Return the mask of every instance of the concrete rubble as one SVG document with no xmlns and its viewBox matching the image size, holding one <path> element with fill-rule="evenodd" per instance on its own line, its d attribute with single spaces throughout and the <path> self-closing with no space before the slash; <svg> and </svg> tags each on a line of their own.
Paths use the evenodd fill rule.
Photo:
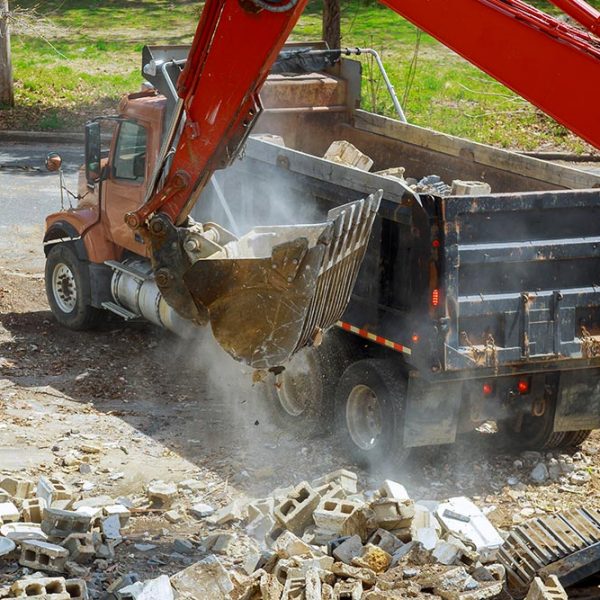
<svg viewBox="0 0 600 600">
<path fill-rule="evenodd" d="M 205 502 L 205 484 L 197 479 L 177 483 L 155 480 L 137 495 L 115 499 L 108 495 L 92 496 L 75 490 L 59 477 L 40 477 L 38 482 L 8 477 L 0 491 L 7 518 L 0 530 L 0 562 L 14 564 L 12 581 L 0 589 L 0 598 L 43 598 L 51 600 L 166 600 L 185 599 L 282 600 L 425 598 L 447 600 L 473 600 L 522 598 L 524 594 L 511 596 L 505 566 L 499 563 L 499 552 L 509 532 L 498 531 L 474 502 L 464 496 L 442 500 L 413 500 L 401 483 L 386 479 L 376 490 L 361 490 L 356 474 L 343 468 L 315 479 L 275 490 L 269 496 L 247 500 L 237 499 L 219 508 Z M 169 567 L 155 556 L 160 537 L 128 540 L 128 527 L 138 514 L 160 514 L 164 522 L 182 528 L 183 537 L 174 538 L 171 555 L 188 565 L 174 573 L 143 579 L 119 567 L 117 552 L 122 545 L 148 555 L 148 561 Z M 562 600 L 567 597 L 557 577 L 534 578 L 527 592 L 527 600 Z M 242 529 L 253 539 L 243 552 L 232 559 Z M 208 528 L 209 536 L 185 535 L 186 527 L 201 522 Z"/>
</svg>

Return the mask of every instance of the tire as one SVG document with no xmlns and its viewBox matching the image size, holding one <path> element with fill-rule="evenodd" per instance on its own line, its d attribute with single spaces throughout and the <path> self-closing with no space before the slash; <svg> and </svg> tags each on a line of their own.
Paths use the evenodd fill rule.
<svg viewBox="0 0 600 600">
<path fill-rule="evenodd" d="M 396 466 L 403 463 L 408 457 L 408 450 L 402 445 L 406 390 L 406 378 L 392 361 L 385 359 L 363 359 L 350 365 L 343 374 L 336 394 L 334 423 L 336 428 L 336 436 L 343 450 L 347 451 L 358 464 L 367 468 L 379 467 L 390 463 Z"/>
<path fill-rule="evenodd" d="M 331 428 L 331 418 L 336 387 L 343 372 L 353 359 L 356 350 L 352 340 L 341 331 L 333 330 L 328 332 L 321 346 L 317 348 L 312 347 L 306 348 L 299 352 L 282 372 L 276 375 L 270 373 L 264 384 L 263 403 L 266 407 L 270 418 L 280 427 L 307 435 L 324 433 Z"/>
<path fill-rule="evenodd" d="M 45 274 L 45 285 L 48 302 L 52 312 L 58 322 L 65 327 L 76 331 L 91 329 L 97 325 L 101 318 L 103 312 L 91 306 L 91 291 L 89 273 L 86 263 L 78 258 L 73 248 L 67 244 L 61 243 L 52 247 L 46 259 Z"/>
<path fill-rule="evenodd" d="M 592 430 L 581 430 L 575 431 L 567 432 L 562 443 L 563 447 L 569 447 L 574 448 L 582 445 L 592 433 Z"/>
<path fill-rule="evenodd" d="M 519 450 L 545 450 L 557 448 L 564 445 L 565 436 L 565 432 L 553 432 L 554 425 L 555 405 L 551 404 L 541 416 L 524 415 L 520 429 L 516 430 L 513 424 L 509 421 L 499 422 L 498 424 L 499 434 L 504 438 L 504 442 L 507 447 Z"/>
</svg>

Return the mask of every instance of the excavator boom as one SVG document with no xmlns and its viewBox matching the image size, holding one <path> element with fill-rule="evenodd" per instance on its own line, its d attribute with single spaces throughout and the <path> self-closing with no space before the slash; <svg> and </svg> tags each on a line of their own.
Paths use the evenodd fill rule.
<svg viewBox="0 0 600 600">
<path fill-rule="evenodd" d="M 327 221 L 314 227 L 256 229 L 239 240 L 217 225 L 192 223 L 187 216 L 215 170 L 227 166 L 235 157 L 261 111 L 258 93 L 285 41 L 303 11 L 307 0 L 207 0 L 201 17 L 187 62 L 177 81 L 177 105 L 157 169 L 147 191 L 145 203 L 125 217 L 129 226 L 140 231 L 150 246 L 156 282 L 168 303 L 186 318 L 203 323 L 210 321 L 217 340 L 235 357 L 256 367 L 267 368 L 281 365 L 303 346 L 312 343 L 343 314 L 362 260 L 381 194 L 332 212 Z M 581 0 L 551 0 L 584 26 L 579 30 L 518 0 L 381 0 L 383 3 L 509 87 L 591 143 L 600 148 L 600 120 L 598 114 L 600 83 L 600 42 L 595 36 L 600 22 L 600 13 Z"/>
</svg>

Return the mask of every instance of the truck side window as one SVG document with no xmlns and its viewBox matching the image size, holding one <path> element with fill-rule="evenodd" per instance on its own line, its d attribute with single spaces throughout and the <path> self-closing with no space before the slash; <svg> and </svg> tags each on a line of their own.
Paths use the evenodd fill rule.
<svg viewBox="0 0 600 600">
<path fill-rule="evenodd" d="M 113 167 L 113 172 L 114 178 L 136 181 L 143 181 L 145 176 L 146 148 L 146 129 L 134 122 L 129 121 L 125 121 L 121 123 L 119 134 L 117 141 Z"/>
</svg>

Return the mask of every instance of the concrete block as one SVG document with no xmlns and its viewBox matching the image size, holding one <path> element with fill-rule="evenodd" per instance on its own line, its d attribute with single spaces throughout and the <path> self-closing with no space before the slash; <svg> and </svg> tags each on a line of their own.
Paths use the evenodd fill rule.
<svg viewBox="0 0 600 600">
<path fill-rule="evenodd" d="M 320 496 L 321 500 L 330 499 L 346 499 L 349 493 L 341 487 L 341 485 L 335 482 L 329 482 L 313 488 L 318 495 Z"/>
<path fill-rule="evenodd" d="M 90 516 L 74 511 L 68 511 L 51 508 L 47 508 L 44 512 L 41 528 L 43 532 L 49 536 L 63 539 L 68 537 L 71 533 L 87 533 L 90 529 L 92 520 Z"/>
<path fill-rule="evenodd" d="M 432 555 L 439 563 L 447 566 L 456 564 L 462 556 L 462 550 L 458 545 L 442 540 L 437 543 L 432 553 Z"/>
<path fill-rule="evenodd" d="M 131 598 L 135 600 L 174 600 L 174 596 L 168 575 L 162 575 L 154 579 L 141 582 L 137 582 L 129 586 L 120 589 L 117 594 L 121 598 Z"/>
<path fill-rule="evenodd" d="M 360 504 L 344 500 L 329 498 L 321 501 L 313 513 L 313 518 L 315 523 L 320 529 L 341 535 L 351 535 L 357 533 L 355 530 L 357 525 L 357 513 L 363 508 Z"/>
<path fill-rule="evenodd" d="M 491 192 L 491 187 L 488 183 L 476 181 L 465 181 L 456 179 L 452 181 L 452 183 L 450 195 L 455 196 L 461 196 L 465 195 L 470 196 L 476 196 L 489 195 Z"/>
<path fill-rule="evenodd" d="M 33 539 L 42 541 L 46 541 L 48 536 L 42 531 L 39 524 L 22 522 L 14 522 L 0 526 L 0 534 L 10 539 L 18 544 L 24 540 Z"/>
<path fill-rule="evenodd" d="M 305 578 L 287 578 L 285 582 L 284 588 L 282 593 L 281 600 L 304 600 L 305 582 Z"/>
<path fill-rule="evenodd" d="M 322 586 L 321 596 L 321 600 L 334 600 L 334 593 L 333 588 L 330 584 L 323 583 Z"/>
<path fill-rule="evenodd" d="M 90 562 L 95 558 L 96 552 L 92 534 L 89 533 L 85 534 L 78 533 L 80 534 L 72 534 L 67 537 L 61 545 L 69 551 L 69 560 L 81 564 L 86 564 Z"/>
<path fill-rule="evenodd" d="M 260 499 L 249 503 L 247 507 L 248 515 L 248 520 L 251 521 L 263 516 L 273 516 L 273 513 L 275 505 L 275 499 L 271 497 L 268 498 Z"/>
<path fill-rule="evenodd" d="M 259 591 L 263 600 L 280 600 L 284 590 L 284 585 L 279 581 L 275 575 L 268 573 L 263 573 L 260 578 L 259 583 Z"/>
<path fill-rule="evenodd" d="M 73 561 L 68 560 L 65 564 L 65 571 L 70 577 L 78 579 L 87 579 L 90 574 L 90 568 L 84 566 L 77 563 Z"/>
<path fill-rule="evenodd" d="M 156 481 L 147 486 L 147 495 L 155 508 L 169 509 L 176 498 L 178 493 L 177 485 L 173 483 L 166 483 L 162 481 Z"/>
<path fill-rule="evenodd" d="M 18 522 L 20 519 L 20 513 L 16 505 L 12 502 L 9 501 L 0 503 L 0 524 L 7 523 Z"/>
<path fill-rule="evenodd" d="M 332 143 L 324 155 L 324 158 L 333 162 L 354 167 L 364 171 L 369 171 L 373 164 L 373 160 L 359 150 L 352 144 L 345 140 L 337 140 Z"/>
<path fill-rule="evenodd" d="M 363 592 L 363 586 L 361 581 L 339 581 L 334 585 L 334 600 L 361 600 Z"/>
<path fill-rule="evenodd" d="M 8 555 L 16 549 L 16 545 L 14 541 L 13 541 L 8 538 L 2 537 L 0 539 L 0 557 Z"/>
<path fill-rule="evenodd" d="M 66 589 L 66 583 L 64 578 L 60 577 L 44 577 L 40 578 L 28 578 L 22 579 L 13 583 L 10 590 L 14 598 L 26 598 L 29 600 L 70 600 L 70 596 Z"/>
<path fill-rule="evenodd" d="M 311 484 L 314 487 L 320 487 L 328 483 L 338 484 L 343 490 L 349 494 L 357 494 L 357 484 L 358 478 L 357 474 L 346 469 L 340 469 L 327 474 L 314 480 Z"/>
<path fill-rule="evenodd" d="M 46 507 L 46 501 L 42 498 L 34 498 L 32 499 L 26 499 L 23 501 L 22 508 L 23 517 L 24 521 L 34 523 L 42 523 L 43 513 Z"/>
<path fill-rule="evenodd" d="M 307 482 L 302 482 L 293 489 L 287 497 L 274 508 L 274 515 L 277 521 L 284 527 L 297 535 L 302 535 L 304 530 L 312 521 L 313 512 L 320 502 L 320 497 Z"/>
<path fill-rule="evenodd" d="M 100 495 L 102 496 L 97 496 L 85 498 L 77 501 L 73 503 L 73 510 L 77 511 L 83 508 L 96 509 L 100 510 L 107 506 L 114 505 L 115 503 L 112 497 L 105 495 Z"/>
<path fill-rule="evenodd" d="M 379 490 L 381 497 L 391 499 L 402 501 L 407 500 L 411 500 L 405 487 L 401 484 L 392 480 L 385 480 Z"/>
<path fill-rule="evenodd" d="M 390 567 L 395 567 L 403 558 L 409 554 L 414 547 L 420 545 L 416 542 L 412 541 L 405 544 L 394 552 L 392 556 L 392 562 Z"/>
<path fill-rule="evenodd" d="M 100 519 L 100 528 L 103 536 L 105 540 L 122 540 L 122 537 L 120 529 L 121 525 L 121 522 L 118 514 L 113 514 L 113 515 Z"/>
<path fill-rule="evenodd" d="M 372 569 L 376 573 L 383 573 L 388 569 L 392 561 L 392 556 L 377 546 L 370 544 L 364 546 L 360 555 L 352 559 L 352 565 L 355 566 Z"/>
<path fill-rule="evenodd" d="M 321 600 L 322 596 L 322 584 L 318 569 L 314 567 L 308 568 L 305 578 L 305 600 Z"/>
<path fill-rule="evenodd" d="M 330 569 L 335 576 L 342 578 L 349 578 L 359 580 L 365 584 L 368 587 L 375 585 L 377 577 L 373 569 L 354 566 L 339 562 L 335 562 Z"/>
<path fill-rule="evenodd" d="M 412 536 L 413 540 L 422 544 L 425 549 L 429 550 L 433 550 L 439 542 L 438 534 L 435 528 L 431 527 L 421 527 L 416 530 Z"/>
<path fill-rule="evenodd" d="M 35 485 L 34 481 L 18 476 L 8 476 L 0 480 L 0 488 L 4 490 L 13 498 L 21 500 L 24 500 L 30 497 L 33 492 Z"/>
<path fill-rule="evenodd" d="M 398 538 L 385 529 L 378 528 L 371 536 L 368 540 L 369 543 L 379 547 L 386 552 L 391 555 L 397 550 L 404 545 Z"/>
<path fill-rule="evenodd" d="M 46 506 L 50 507 L 54 501 L 61 500 L 71 500 L 73 496 L 72 491 L 63 482 L 58 479 L 41 476 L 38 482 L 36 494 L 38 498 L 42 498 L 46 501 Z"/>
<path fill-rule="evenodd" d="M 568 596 L 560 582 L 555 575 L 551 575 L 545 580 L 543 580 L 539 577 L 535 577 L 531 584 L 525 600 L 567 600 Z"/>
<path fill-rule="evenodd" d="M 65 580 L 65 586 L 66 590 L 69 595 L 70 600 L 88 600 L 89 596 L 86 583 L 83 579 L 77 578 L 74 578 Z"/>
<path fill-rule="evenodd" d="M 198 562 L 172 576 L 170 580 L 173 588 L 184 598 L 187 593 L 192 598 L 209 598 L 212 600 L 228 600 L 234 587 L 228 573 L 216 556 L 210 555 L 205 559 Z"/>
<path fill-rule="evenodd" d="M 257 517 L 246 526 L 246 531 L 248 535 L 255 539 L 261 546 L 270 545 L 267 539 L 268 534 L 272 531 L 276 524 L 274 518 L 270 515 L 262 515 Z"/>
<path fill-rule="evenodd" d="M 213 524 L 223 525 L 232 521 L 244 519 L 247 515 L 247 504 L 244 500 L 237 499 L 228 505 L 218 510 L 213 514 L 207 518 L 207 521 Z"/>
<path fill-rule="evenodd" d="M 130 510 L 126 507 L 121 504 L 111 504 L 102 508 L 102 511 L 105 516 L 109 517 L 113 515 L 117 515 L 119 519 L 121 528 L 124 528 L 128 525 L 131 514 Z"/>
<path fill-rule="evenodd" d="M 50 572 L 63 572 L 65 564 L 69 556 L 68 550 L 60 546 L 46 542 L 35 540 L 29 540 L 21 542 L 21 554 L 19 560 L 20 565 L 37 570 L 37 569 Z"/>
<path fill-rule="evenodd" d="M 284 531 L 277 539 L 272 546 L 272 550 L 281 558 L 286 559 L 295 556 L 314 556 L 313 548 L 304 542 L 290 531 Z"/>
<path fill-rule="evenodd" d="M 399 501 L 399 500 L 383 498 L 370 504 L 375 516 L 375 520 L 380 528 L 388 530 L 393 530 L 401 528 L 409 527 L 415 514 L 414 502 L 410 500 Z"/>
<path fill-rule="evenodd" d="M 332 556 L 337 560 L 347 564 L 351 564 L 353 559 L 362 553 L 363 545 L 360 536 L 354 535 L 349 538 L 332 550 Z"/>
</svg>

